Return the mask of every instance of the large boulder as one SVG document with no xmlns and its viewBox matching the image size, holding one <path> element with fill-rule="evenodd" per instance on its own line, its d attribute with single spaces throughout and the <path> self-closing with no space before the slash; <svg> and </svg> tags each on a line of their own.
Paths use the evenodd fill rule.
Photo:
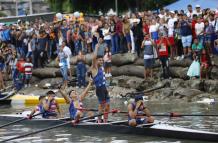
<svg viewBox="0 0 218 143">
<path fill-rule="evenodd" d="M 184 79 L 188 79 L 187 73 L 188 69 L 188 66 L 187 68 L 177 67 L 172 67 L 170 68 L 171 76 L 174 78 L 179 78 Z"/>
<path fill-rule="evenodd" d="M 204 85 L 205 91 L 211 93 L 218 93 L 218 80 L 205 80 Z"/>
<path fill-rule="evenodd" d="M 127 53 L 123 54 L 116 54 L 112 56 L 112 65 L 119 66 L 130 64 L 132 64 L 136 61 L 137 57 L 137 55 L 135 54 L 130 53 Z"/>
<path fill-rule="evenodd" d="M 116 84 L 118 86 L 128 88 L 134 88 L 134 89 L 138 88 L 141 83 L 142 83 L 143 79 L 141 78 L 136 77 L 122 76 L 117 76 L 119 77 L 114 77 L 112 82 Z"/>
<path fill-rule="evenodd" d="M 191 65 L 192 61 L 189 59 L 185 59 L 183 60 L 170 60 L 169 64 L 170 64 L 171 67 L 189 67 Z"/>
<path fill-rule="evenodd" d="M 170 83 L 170 87 L 175 89 L 181 87 L 185 87 L 185 84 L 183 79 L 177 78 L 175 78 L 171 80 Z"/>
<path fill-rule="evenodd" d="M 143 71 L 144 73 L 144 67 L 142 66 L 130 65 L 126 65 L 124 66 L 118 67 L 114 67 L 113 65 L 112 70 L 112 75 L 115 76 L 119 76 L 123 75 L 130 76 L 134 76 L 142 78 L 144 77 Z"/>
<path fill-rule="evenodd" d="M 52 61 L 45 66 L 48 67 L 59 68 L 59 63 L 55 60 Z"/>
<path fill-rule="evenodd" d="M 56 72 L 57 73 L 61 70 L 58 68 L 37 68 L 39 69 L 34 69 L 33 71 L 33 75 L 40 78 L 49 78 L 56 77 L 57 76 Z"/>
<path fill-rule="evenodd" d="M 59 77 L 60 78 L 47 78 L 42 80 L 38 83 L 38 87 L 43 88 L 49 88 L 54 86 L 58 84 L 61 84 L 63 81 L 63 79 Z"/>
<path fill-rule="evenodd" d="M 85 63 L 89 65 L 93 64 L 92 63 L 93 54 L 86 54 L 85 57 Z M 74 57 L 71 57 L 70 62 L 71 65 L 75 65 L 76 63 L 76 56 L 72 56 Z"/>
<path fill-rule="evenodd" d="M 196 89 L 184 88 L 179 88 L 175 90 L 174 89 L 173 96 L 176 97 L 178 99 L 186 98 L 188 102 L 189 100 L 190 102 L 190 99 L 197 95 L 202 94 L 202 91 Z"/>
</svg>

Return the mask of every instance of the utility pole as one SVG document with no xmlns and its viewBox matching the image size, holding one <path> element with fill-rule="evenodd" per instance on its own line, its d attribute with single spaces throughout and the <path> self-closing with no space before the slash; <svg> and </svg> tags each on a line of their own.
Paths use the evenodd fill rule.
<svg viewBox="0 0 218 143">
<path fill-rule="evenodd" d="M 115 6 L 116 14 L 118 17 L 118 0 L 115 0 Z"/>
<path fill-rule="evenodd" d="M 30 11 L 30 15 L 34 14 L 33 13 L 32 5 L 33 6 L 32 0 L 29 0 Z"/>
<path fill-rule="evenodd" d="M 18 2 L 19 1 L 15 0 L 15 6 L 16 16 L 18 16 Z"/>
</svg>

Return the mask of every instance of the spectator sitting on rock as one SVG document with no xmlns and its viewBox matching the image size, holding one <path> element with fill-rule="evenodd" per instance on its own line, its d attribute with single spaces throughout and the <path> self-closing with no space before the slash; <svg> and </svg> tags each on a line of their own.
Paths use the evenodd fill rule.
<svg viewBox="0 0 218 143">
<path fill-rule="evenodd" d="M 193 53 L 193 61 L 188 70 L 187 74 L 191 79 L 195 78 L 199 78 L 200 74 L 200 64 L 196 53 Z"/>
</svg>

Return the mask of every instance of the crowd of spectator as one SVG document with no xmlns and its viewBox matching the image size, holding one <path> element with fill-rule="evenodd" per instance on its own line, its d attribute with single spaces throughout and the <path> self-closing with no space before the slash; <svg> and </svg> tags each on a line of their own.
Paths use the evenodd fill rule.
<svg viewBox="0 0 218 143">
<path fill-rule="evenodd" d="M 97 45 L 99 46 L 98 56 L 102 56 L 105 63 L 105 76 L 111 78 L 111 65 L 112 55 L 119 53 L 133 53 L 137 54 L 139 58 L 143 58 L 145 68 L 144 75 L 145 79 L 149 78 L 153 78 L 153 73 L 152 69 L 156 59 L 158 58 L 162 66 L 163 72 L 163 78 L 170 78 L 169 60 L 182 60 L 186 58 L 194 60 L 187 74 L 190 78 L 210 78 L 210 72 L 212 68 L 211 58 L 214 50 L 218 49 L 218 11 L 209 9 L 201 9 L 200 5 L 196 5 L 194 9 L 191 5 L 187 5 L 187 10 L 175 11 L 171 11 L 167 9 L 160 9 L 159 13 L 150 11 L 146 11 L 134 13 L 122 16 L 111 15 L 106 17 L 102 16 L 98 18 L 88 18 L 83 21 L 69 18 L 64 18 L 60 21 L 49 22 L 42 19 L 36 19 L 31 22 L 18 20 L 15 24 L 8 25 L 1 23 L 0 26 L 0 88 L 5 88 L 5 84 L 3 80 L 3 72 L 6 78 L 11 77 L 18 88 L 30 86 L 30 82 L 32 74 L 32 69 L 38 68 L 42 68 L 52 60 L 58 59 L 60 68 L 64 81 L 66 87 L 67 82 L 72 76 L 70 68 L 70 59 L 73 55 L 77 57 L 77 82 L 78 87 L 83 87 L 86 83 L 85 78 L 87 70 L 85 65 L 86 63 L 85 54 L 92 53 Z M 203 76 L 204 71 L 206 71 L 206 76 Z"/>
</svg>

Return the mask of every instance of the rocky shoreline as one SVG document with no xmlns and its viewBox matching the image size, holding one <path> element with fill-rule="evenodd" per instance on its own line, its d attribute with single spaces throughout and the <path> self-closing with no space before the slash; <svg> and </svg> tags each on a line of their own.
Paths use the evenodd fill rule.
<svg viewBox="0 0 218 143">
<path fill-rule="evenodd" d="M 125 54 L 117 54 L 112 56 L 112 73 L 111 86 L 109 87 L 109 91 L 112 98 L 129 98 L 130 93 L 141 92 L 150 89 L 154 89 L 150 92 L 144 93 L 147 99 L 153 101 L 167 101 L 176 100 L 188 102 L 198 101 L 204 98 L 209 98 L 218 99 L 218 69 L 216 65 L 218 65 L 218 56 L 214 56 L 212 60 L 216 63 L 212 71 L 212 76 L 213 80 L 199 80 L 201 79 L 188 80 L 186 74 L 191 63 L 191 60 L 186 59 L 181 61 L 176 60 L 170 61 L 170 70 L 172 74 L 172 79 L 163 80 L 159 78 L 161 73 L 161 67 L 157 59 L 154 68 L 154 79 L 144 80 L 143 75 L 144 66 L 143 65 L 143 59 L 139 58 L 134 54 L 127 53 Z M 62 80 L 60 71 L 58 65 L 54 60 L 44 68 L 34 69 L 32 83 L 32 87 L 23 89 L 18 93 L 28 95 L 40 95 L 46 93 L 47 90 L 52 89 L 57 87 L 53 86 L 59 84 Z M 71 57 L 71 67 L 72 73 L 75 79 L 76 74 L 75 63 L 75 57 Z M 91 54 L 87 54 L 86 57 L 87 69 L 91 64 Z M 90 97 L 95 98 L 93 88 L 90 92 Z M 76 87 L 69 87 L 68 91 L 69 90 Z M 82 88 L 77 91 L 81 92 Z M 75 86 L 75 83 L 71 85 Z M 162 86 L 162 88 L 157 88 Z"/>
</svg>

